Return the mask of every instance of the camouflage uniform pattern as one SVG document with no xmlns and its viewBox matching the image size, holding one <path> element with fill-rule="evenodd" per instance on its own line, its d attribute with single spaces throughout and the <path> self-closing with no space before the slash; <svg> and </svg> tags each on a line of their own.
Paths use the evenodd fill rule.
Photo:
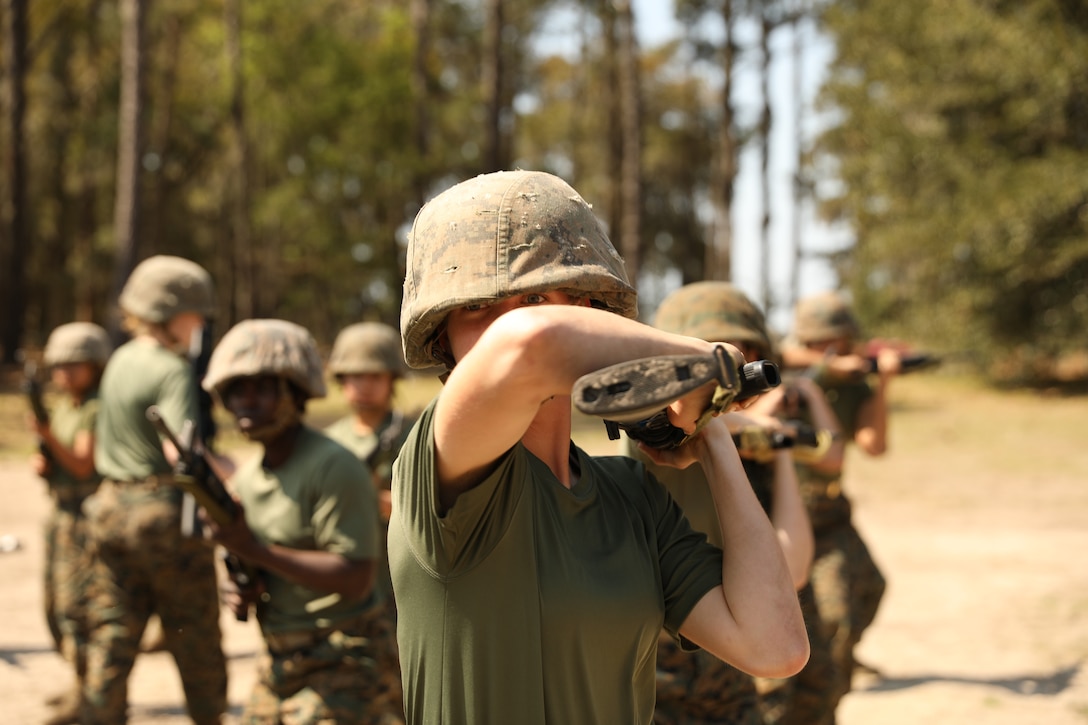
<svg viewBox="0 0 1088 725">
<path fill-rule="evenodd" d="M 47 366 L 85 362 L 104 366 L 109 357 L 112 345 L 105 329 L 93 323 L 85 322 L 74 322 L 58 326 L 51 332 L 43 352 L 43 361 Z"/>
<path fill-rule="evenodd" d="M 406 372 L 399 332 L 392 326 L 377 322 L 365 322 L 354 324 L 344 328 L 337 336 L 330 354 L 328 370 L 332 375 L 371 373 L 391 373 L 396 377 L 400 377 Z"/>
<path fill-rule="evenodd" d="M 854 666 L 854 649 L 874 619 L 886 587 L 885 579 L 852 521 L 852 506 L 842 487 L 842 473 L 824 473 L 803 465 L 797 467 L 801 492 L 813 524 L 815 539 L 815 550 L 810 582 L 823 636 L 833 664 L 824 675 L 810 671 L 821 666 L 811 661 L 797 677 L 810 690 L 818 686 L 827 690 L 835 705 L 850 690 Z M 793 335 L 800 343 L 812 343 L 841 338 L 852 340 L 860 333 L 859 324 L 847 300 L 839 293 L 829 292 L 801 300 L 797 305 Z M 839 380 L 820 374 L 815 380 L 823 390 L 848 440 L 852 440 L 858 426 L 858 412 L 873 393 L 866 380 Z M 831 686 L 826 685 L 827 677 L 833 678 Z"/>
<path fill-rule="evenodd" d="M 841 338 L 856 339 L 860 333 L 860 326 L 849 303 L 842 295 L 836 292 L 827 292 L 807 297 L 799 301 L 796 307 L 793 328 L 793 337 L 802 344 L 821 342 Z"/>
<path fill-rule="evenodd" d="M 659 639 L 657 659 L 658 668 L 656 680 L 657 696 L 653 721 L 654 725 L 764 725 L 757 692 L 752 678 L 703 650 L 685 651 L 670 636 Z"/>
<path fill-rule="evenodd" d="M 214 317 L 213 287 L 211 277 L 204 268 L 188 259 L 165 255 L 156 255 L 146 259 L 136 266 L 126 282 L 119 298 L 119 305 L 123 310 L 140 319 L 155 324 L 162 324 L 180 313 L 194 312 L 206 317 Z"/>
<path fill-rule="evenodd" d="M 387 646 L 387 640 L 396 638 L 390 621 L 369 612 L 353 622 L 343 623 L 333 630 L 296 633 L 269 638 L 267 651 L 260 660 L 257 682 L 239 722 L 245 725 L 324 725 L 332 722 L 341 725 L 400 725 L 404 722 L 398 660 L 388 654 L 397 650 Z"/>
<path fill-rule="evenodd" d="M 93 634 L 88 650 L 88 669 L 82 722 L 91 725 L 115 725 L 126 721 L 127 680 L 139 649 L 141 637 L 152 611 L 160 616 L 166 648 L 176 660 L 191 718 L 196 723 L 219 723 L 227 705 L 225 660 L 221 648 L 213 549 L 202 540 L 181 535 L 179 512 L 181 493 L 163 476 L 140 482 L 103 482 L 97 494 L 86 504 L 90 531 L 95 543 L 95 568 L 91 596 Z"/>
<path fill-rule="evenodd" d="M 765 725 L 755 678 L 702 650 L 685 651 L 672 637 L 662 635 L 658 644 L 654 725 Z M 721 538 L 709 491 L 701 474 L 697 474 L 701 490 L 699 499 L 690 499 L 690 490 L 680 486 L 681 482 L 692 478 L 693 472 L 672 469 L 650 468 L 682 506 L 694 529 L 707 533 L 709 541 L 720 548 Z M 750 460 L 743 460 L 744 469 L 763 510 L 769 510 L 772 503 L 773 467 Z M 654 466 L 645 455 L 625 441 L 626 453 Z"/>
<path fill-rule="evenodd" d="M 44 574 L 46 617 L 59 652 L 74 665 L 78 684 L 83 681 L 86 671 L 86 654 L 90 631 L 87 615 L 88 598 L 93 561 L 86 523 L 82 510 L 83 501 L 96 491 L 100 480 L 96 473 L 86 480 L 77 480 L 53 462 L 54 471 L 46 476 L 54 506 L 45 524 L 46 558 Z M 51 332 L 43 352 L 43 362 L 48 366 L 82 363 L 103 367 L 109 357 L 112 346 L 106 331 L 98 325 L 87 322 L 74 322 L 58 326 Z M 69 400 L 62 401 L 51 413 L 50 428 L 61 444 L 70 448 L 81 431 L 93 432 L 98 409 L 97 390 L 90 390 L 78 405 Z"/>
<path fill-rule="evenodd" d="M 743 292 L 729 283 L 713 281 L 705 281 L 686 285 L 672 293 L 658 306 L 653 325 L 659 329 L 702 339 L 710 342 L 749 343 L 767 354 L 771 353 L 773 345 L 767 333 L 764 314 Z"/>
<path fill-rule="evenodd" d="M 249 725 L 321 725 L 329 723 L 369 725 L 402 725 L 404 721 L 399 661 L 396 645 L 395 620 L 387 601 L 346 622 L 338 622 L 334 627 L 285 632 L 263 631 L 268 649 L 259 662 L 258 678 L 239 722 Z M 263 319 L 242 321 L 228 331 L 213 352 L 203 384 L 206 390 L 220 392 L 234 378 L 273 374 L 291 381 L 310 397 L 319 398 L 326 394 L 322 365 L 315 342 L 307 329 L 283 320 Z"/>
<path fill-rule="evenodd" d="M 240 322 L 230 329 L 213 351 L 202 385 L 206 391 L 219 393 L 232 378 L 263 375 L 276 375 L 294 383 L 310 398 L 323 398 L 327 392 L 323 374 L 323 366 L 315 343 L 308 329 L 291 322 L 275 319 L 253 319 Z"/>
<path fill-rule="evenodd" d="M 622 261 L 590 207 L 575 190 L 559 178 L 543 172 L 509 171 L 482 175 L 459 184 L 432 199 L 418 213 L 409 237 L 401 325 L 406 363 L 415 369 L 451 363 L 434 344 L 447 314 L 452 310 L 473 303 L 489 303 L 513 296 L 546 291 L 564 291 L 576 297 L 588 297 L 596 305 L 633 319 L 637 316 L 636 292 L 629 282 Z"/>
<path fill-rule="evenodd" d="M 52 600 L 53 613 L 60 636 L 58 644 L 61 654 L 74 665 L 78 680 L 82 681 L 86 671 L 86 655 L 90 634 L 88 608 L 94 560 L 85 518 L 81 510 L 83 501 L 98 487 L 97 481 L 54 494 L 56 508 L 51 512 L 47 526 L 51 543 L 47 568 L 47 590 Z"/>
<path fill-rule="evenodd" d="M 757 678 L 757 688 L 760 694 L 760 703 L 766 725 L 834 725 L 836 704 L 839 698 L 834 695 L 838 680 L 838 672 L 831 650 L 829 637 L 817 609 L 814 591 L 811 582 L 799 591 L 799 600 L 807 631 L 810 648 L 809 659 L 802 671 L 790 678 L 780 679 Z"/>
</svg>

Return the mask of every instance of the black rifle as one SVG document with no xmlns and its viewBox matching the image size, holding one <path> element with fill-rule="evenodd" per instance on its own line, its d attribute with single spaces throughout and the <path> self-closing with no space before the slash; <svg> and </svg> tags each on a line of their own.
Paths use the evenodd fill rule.
<svg viewBox="0 0 1088 725">
<path fill-rule="evenodd" d="M 159 433 L 174 446 L 178 453 L 178 459 L 172 480 L 174 484 L 192 496 L 207 512 L 210 517 L 220 525 L 227 525 L 235 521 L 239 508 L 209 463 L 197 440 L 193 437 L 194 427 L 188 421 L 181 437 L 190 438 L 191 442 L 188 446 L 169 427 L 163 419 L 159 408 L 153 405 L 147 409 L 146 416 Z M 252 586 L 256 580 L 254 569 L 245 564 L 238 556 L 228 551 L 223 558 L 229 575 L 241 590 Z M 238 621 L 246 621 L 248 617 L 244 611 L 237 614 Z"/>
<path fill-rule="evenodd" d="M 819 443 L 816 429 L 809 424 L 799 421 L 787 421 L 788 425 L 794 429 L 795 433 L 776 431 L 770 431 L 766 433 L 766 440 L 771 449 L 776 450 L 792 448 L 796 446 L 817 447 Z M 742 436 L 738 434 L 733 436 L 735 443 L 741 444 Z"/>
<path fill-rule="evenodd" d="M 900 354 L 900 374 L 904 374 L 913 372 L 938 366 L 941 362 L 941 358 L 937 356 L 929 354 L 920 353 L 918 354 Z M 867 358 L 871 372 L 878 372 L 878 356 L 870 354 Z"/>
<path fill-rule="evenodd" d="M 27 362 L 24 366 L 24 374 L 23 391 L 27 397 L 34 416 L 39 425 L 46 426 L 50 421 L 49 413 L 44 404 L 43 391 L 43 385 L 39 375 L 37 365 L 32 362 Z M 45 442 L 39 438 L 38 447 L 40 454 L 48 460 L 52 460 L 52 456 Z"/>
</svg>

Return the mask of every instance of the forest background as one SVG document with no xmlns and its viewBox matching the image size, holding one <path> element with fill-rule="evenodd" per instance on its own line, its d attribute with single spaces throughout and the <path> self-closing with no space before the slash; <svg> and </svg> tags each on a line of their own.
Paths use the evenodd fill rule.
<svg viewBox="0 0 1088 725">
<path fill-rule="evenodd" d="M 212 270 L 218 292 L 217 332 L 247 317 L 282 317 L 304 324 L 326 345 L 343 325 L 366 318 L 397 324 L 407 232 L 417 210 L 430 197 L 464 178 L 497 169 L 534 168 L 562 175 L 595 206 L 640 288 L 645 320 L 668 289 L 702 279 L 736 280 L 736 255 L 755 253 L 760 280 L 743 280 L 775 321 L 788 319 L 804 264 L 827 264 L 832 282 L 851 291 L 866 331 L 958 357 L 995 383 L 1083 385 L 1088 369 L 1088 3 L 1067 0 L 674 0 L 676 37 L 643 48 L 638 41 L 639 8 L 628 0 L 262 0 L 61 0 L 49 3 L 3 0 L 3 177 L 0 181 L 0 349 L 7 364 L 41 345 L 53 326 L 79 318 L 116 327 L 115 297 L 135 262 L 157 252 L 191 257 Z M 814 102 L 807 102 L 801 80 L 818 42 L 832 53 Z M 755 160 L 759 210 L 735 194 L 742 153 Z M 772 203 L 783 129 L 791 140 L 786 205 Z M 836 245 L 821 246 L 812 229 L 838 229 Z M 788 228 L 786 250 L 771 244 L 771 226 Z M 755 215 L 755 232 L 737 234 L 740 212 Z M 774 65 L 790 67 L 791 88 L 783 89 Z M 775 111 L 775 96 L 794 100 L 788 116 Z M 555 38 L 556 17 L 567 18 L 563 38 Z"/>
</svg>

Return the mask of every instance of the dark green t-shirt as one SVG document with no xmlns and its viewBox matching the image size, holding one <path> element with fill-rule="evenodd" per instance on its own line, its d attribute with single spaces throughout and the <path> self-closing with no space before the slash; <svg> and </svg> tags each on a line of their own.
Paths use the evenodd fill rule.
<svg viewBox="0 0 1088 725">
<path fill-rule="evenodd" d="M 676 647 L 666 646 L 658 659 L 657 668 L 659 706 L 657 714 L 667 722 L 683 722 L 687 717 L 693 722 L 750 722 L 757 717 L 754 703 L 757 697 L 755 681 L 752 677 L 703 651 L 685 652 Z M 623 453 L 642 462 L 662 484 L 680 507 L 695 530 L 706 534 L 708 541 L 718 547 L 722 546 L 721 530 L 711 491 L 702 466 L 694 465 L 682 469 L 654 464 L 626 435 L 623 441 Z M 742 458 L 746 474 L 764 511 L 769 512 L 772 504 L 774 466 Z"/>
<path fill-rule="evenodd" d="M 79 433 L 94 432 L 99 408 L 97 391 L 91 391 L 80 404 L 76 404 L 70 396 L 64 396 L 50 412 L 49 423 L 50 430 L 57 441 L 71 450 Z M 96 483 L 100 478 L 96 470 L 89 478 L 80 479 L 55 461 L 51 461 L 50 470 L 46 477 L 51 489 L 60 494 L 67 493 L 61 489 L 75 489 L 79 487 L 86 489 Z"/>
<path fill-rule="evenodd" d="M 104 371 L 99 390 L 100 410 L 96 425 L 95 464 L 99 473 L 105 478 L 123 481 L 144 479 L 152 475 L 170 473 L 172 469 L 163 452 L 159 434 L 146 418 L 146 409 L 153 404 L 158 406 L 166 423 L 174 432 L 180 432 L 186 420 L 195 420 L 197 412 L 196 391 L 188 361 L 152 340 L 137 338 L 118 348 L 111 357 Z"/>
<path fill-rule="evenodd" d="M 818 532 L 848 522 L 852 514 L 852 506 L 841 485 L 842 473 L 819 471 L 808 465 L 798 463 L 797 470 L 801 493 L 813 527 Z M 823 390 L 828 401 L 840 424 L 844 438 L 848 442 L 853 440 L 858 428 L 858 417 L 862 407 L 874 394 L 873 388 L 865 378 L 837 379 L 824 375 L 815 380 Z M 804 421 L 811 423 L 811 419 L 804 410 Z"/>
<path fill-rule="evenodd" d="M 410 430 L 412 424 L 400 411 L 391 411 L 385 418 L 376 432 L 365 435 L 359 434 L 355 428 L 355 415 L 348 415 L 338 420 L 325 429 L 325 434 L 350 450 L 371 469 L 376 484 L 389 490 L 392 474 L 392 465 Z"/>
<path fill-rule="evenodd" d="M 394 467 L 393 510 L 389 538 L 390 561 L 399 614 L 398 635 L 408 722 L 428 725 L 490 723 L 649 723 L 654 707 L 656 643 L 662 627 L 675 634 L 699 599 L 721 582 L 721 552 L 692 528 L 666 491 L 637 461 L 624 457 L 593 458 L 571 445 L 581 475 L 578 484 L 568 491 L 543 463 L 518 443 L 479 486 L 461 495 L 445 517 L 438 516 L 431 403 L 415 426 Z"/>
<path fill-rule="evenodd" d="M 374 491 L 366 467 L 346 449 L 313 429 L 303 426 L 290 459 L 274 470 L 263 468 L 260 454 L 240 466 L 229 482 L 245 508 L 246 522 L 260 541 L 297 549 L 329 551 L 353 560 L 377 558 L 379 550 L 379 525 Z M 313 590 L 269 572 L 262 572 L 268 595 L 256 611 L 264 632 L 296 631 L 324 627 L 373 607 L 381 595 L 377 587 L 369 600 L 345 602 L 338 595 Z"/>
</svg>

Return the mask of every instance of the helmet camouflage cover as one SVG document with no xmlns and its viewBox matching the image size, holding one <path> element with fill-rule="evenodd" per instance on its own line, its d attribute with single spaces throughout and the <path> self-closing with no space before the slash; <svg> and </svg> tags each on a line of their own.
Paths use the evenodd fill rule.
<svg viewBox="0 0 1088 725">
<path fill-rule="evenodd" d="M 698 338 L 711 342 L 750 343 L 758 347 L 767 355 L 771 354 L 773 345 L 767 331 L 764 314 L 741 290 L 726 282 L 706 281 L 689 284 L 680 288 L 666 297 L 659 306 L 654 321 L 654 326 L 666 331 Z"/>
<path fill-rule="evenodd" d="M 421 369 L 442 362 L 433 349 L 437 334 L 450 310 L 471 304 L 492 303 L 511 296 L 548 291 L 562 291 L 577 297 L 586 297 L 609 310 L 633 319 L 637 314 L 636 294 L 627 277 L 622 261 L 587 202 L 568 184 L 552 174 L 528 171 L 506 171 L 482 175 L 454 186 L 428 202 L 417 215 L 409 238 L 401 320 L 405 357 L 408 365 Z"/>
<path fill-rule="evenodd" d="M 157 255 L 146 259 L 136 266 L 126 282 L 119 299 L 119 305 L 125 311 L 141 319 L 152 323 L 161 324 L 182 313 L 194 312 L 210 318 L 214 313 L 213 288 L 210 274 L 197 263 L 180 257 L 164 255 Z"/>
<path fill-rule="evenodd" d="M 104 366 L 110 356 L 112 345 L 106 330 L 96 324 L 88 322 L 73 322 L 58 326 L 53 330 L 48 339 L 43 354 L 44 364 L 50 366 L 71 363 L 92 363 Z"/>
<path fill-rule="evenodd" d="M 402 375 L 405 369 L 399 331 L 392 326 L 378 322 L 364 322 L 351 325 L 341 330 L 335 341 L 329 358 L 328 369 L 331 374 L 336 375 L 364 373 L 392 373 L 397 376 Z"/>
<path fill-rule="evenodd" d="M 225 386 L 234 378 L 264 375 L 276 375 L 294 383 L 310 398 L 323 398 L 326 393 L 321 359 L 312 336 L 306 328 L 284 320 L 272 319 L 252 319 L 240 322 L 230 329 L 214 349 L 202 385 L 205 390 L 221 394 Z"/>
<path fill-rule="evenodd" d="M 860 333 L 860 327 L 849 303 L 841 294 L 832 291 L 810 296 L 798 302 L 795 311 L 793 330 L 793 337 L 799 342 L 804 344 L 844 338 L 855 339 Z"/>
</svg>

